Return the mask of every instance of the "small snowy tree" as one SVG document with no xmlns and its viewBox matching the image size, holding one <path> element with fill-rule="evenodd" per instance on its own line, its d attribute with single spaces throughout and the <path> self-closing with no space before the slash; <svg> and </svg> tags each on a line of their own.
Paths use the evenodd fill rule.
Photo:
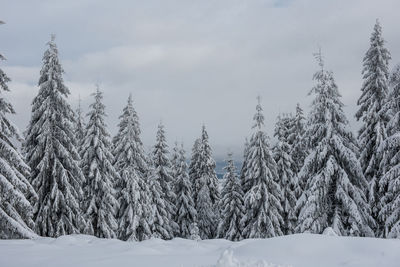
<svg viewBox="0 0 400 267">
<path fill-rule="evenodd" d="M 212 238 L 216 235 L 217 227 L 217 222 L 219 214 L 219 205 L 218 207 L 220 196 L 218 186 L 218 179 L 215 172 L 215 162 L 212 156 L 212 151 L 208 141 L 208 134 L 204 125 L 202 128 L 202 136 L 198 139 L 197 144 L 195 144 L 193 155 L 194 160 L 192 177 L 195 203 L 198 214 L 198 225 L 201 238 L 205 239 Z"/>
<path fill-rule="evenodd" d="M 77 142 L 77 145 L 80 146 L 83 142 L 85 134 L 85 129 L 86 127 L 84 119 L 82 113 L 81 103 L 81 99 L 79 97 L 78 103 L 78 107 L 76 111 L 75 130 L 75 134 Z"/>
<path fill-rule="evenodd" d="M 241 220 L 244 214 L 243 193 L 231 153 L 228 153 L 227 166 L 223 169 L 227 171 L 224 176 L 224 185 L 221 194 L 221 199 L 220 203 L 221 211 L 221 215 L 219 224 L 218 229 L 218 237 L 225 238 L 232 241 L 238 241 L 243 238 L 242 233 Z"/>
<path fill-rule="evenodd" d="M 363 190 L 367 185 L 359 162 L 357 158 L 357 149 L 356 142 L 348 127 L 348 122 L 343 111 L 343 106 L 338 89 L 334 80 L 332 72 L 324 70 L 322 57 L 319 52 L 317 59 L 321 69 L 313 75 L 316 84 L 310 92 L 315 94 L 306 130 L 310 145 L 310 153 L 307 157 L 304 165 L 299 174 L 300 179 L 307 180 L 305 190 L 297 202 L 296 208 L 299 212 L 298 224 L 296 228 L 296 232 L 322 233 L 327 227 L 331 227 L 337 234 L 359 236 L 374 236 L 370 226 L 373 222 Z"/>
<path fill-rule="evenodd" d="M 388 138 L 380 145 L 378 152 L 382 160 L 380 164 L 380 172 L 382 176 L 379 182 L 379 192 L 381 196 L 380 203 L 381 207 L 379 214 L 379 220 L 382 224 L 379 235 L 382 237 L 396 238 L 400 238 L 400 65 L 397 65 L 393 73 L 390 78 L 390 83 L 392 90 L 388 96 L 388 100 L 385 106 L 385 111 L 391 118 L 387 127 Z"/>
<path fill-rule="evenodd" d="M 105 107 L 102 101 L 103 96 L 98 86 L 94 94 L 93 94 L 95 101 L 89 106 L 90 110 L 88 114 L 89 119 L 83 145 L 80 152 L 82 157 L 81 166 L 84 174 L 86 178 L 86 182 L 84 187 L 85 199 L 83 207 L 87 221 L 85 228 L 85 233 L 94 235 L 101 238 L 117 238 L 117 223 L 115 219 L 115 213 L 118 207 L 118 203 L 115 197 L 114 183 L 119 177 L 112 164 L 114 160 L 111 150 L 111 144 L 104 120 L 105 115 Z"/>
<path fill-rule="evenodd" d="M 171 229 L 170 216 L 168 213 L 168 209 L 163 190 L 160 184 L 160 180 L 161 178 L 153 162 L 149 157 L 150 164 L 149 165 L 148 178 L 147 176 L 151 198 L 151 223 L 150 225 L 151 229 L 152 237 L 157 238 L 165 239 L 169 239 L 173 238 L 174 233 L 172 227 Z"/>
<path fill-rule="evenodd" d="M 296 225 L 297 219 L 294 212 L 297 198 L 296 199 L 297 179 L 293 173 L 293 169 L 294 162 L 291 155 L 292 148 L 291 147 L 288 140 L 291 117 L 287 116 L 280 116 L 277 121 L 274 135 L 279 139 L 273 150 L 273 156 L 277 166 L 278 182 L 282 191 L 282 205 L 283 211 L 282 216 L 284 223 L 282 229 L 284 234 L 292 234 Z"/>
<path fill-rule="evenodd" d="M 53 36 L 43 57 L 43 65 L 40 73 L 38 94 L 32 102 L 32 116 L 26 132 L 26 139 L 24 146 L 27 162 L 31 169 L 30 181 L 38 195 L 38 200 L 35 204 L 34 213 L 34 219 L 36 223 L 35 231 L 42 236 L 57 237 L 62 235 L 79 233 L 84 222 L 79 203 L 82 199 L 82 184 L 85 179 L 79 166 L 80 158 L 76 148 L 76 142 L 74 131 L 74 113 L 66 99 L 70 93 L 68 88 L 64 84 L 62 76 L 63 70 L 59 61 L 57 48 Z"/>
<path fill-rule="evenodd" d="M 197 214 L 192 196 L 192 184 L 187 172 L 187 165 L 185 156 L 185 152 L 182 144 L 182 147 L 179 152 L 178 162 L 179 167 L 176 174 L 176 180 L 175 184 L 174 189 L 176 196 L 176 213 L 175 220 L 179 227 L 178 233 L 179 237 L 186 238 L 192 238 L 192 235 L 199 235 L 199 230 L 196 223 L 197 221 Z M 192 229 L 194 227 L 197 229 Z"/>
<path fill-rule="evenodd" d="M 37 196 L 33 188 L 28 181 L 29 173 L 29 168 L 24 161 L 23 157 L 13 144 L 13 140 L 23 141 L 16 127 L 8 118 L 8 114 L 15 114 L 14 108 L 7 100 L 4 96 L 4 92 L 8 92 L 9 90 L 7 83 L 11 80 L 0 68 L 0 239 L 17 238 L 31 238 L 35 236 L 32 230 L 34 227 L 34 223 L 32 219 L 33 215 L 33 209 L 29 199 L 36 200 Z M 0 61 L 5 59 L 0 53 Z"/>
<path fill-rule="evenodd" d="M 178 146 L 178 142 L 175 142 L 172 151 L 170 160 L 171 164 L 171 175 L 175 184 L 177 177 L 177 175 L 178 171 L 180 167 L 180 150 Z"/>
<path fill-rule="evenodd" d="M 142 142 L 140 138 L 140 128 L 138 116 L 133 106 L 132 96 L 130 94 L 126 107 L 124 107 L 122 115 L 120 117 L 119 129 L 117 135 L 113 138 L 114 148 L 113 154 L 115 158 L 114 165 L 116 171 L 120 174 L 120 178 L 116 183 L 119 206 L 117 215 L 118 227 L 118 236 L 121 240 L 136 241 L 144 240 L 151 237 L 150 218 L 151 213 L 150 209 L 151 197 L 146 178 L 147 166 Z"/>
<path fill-rule="evenodd" d="M 176 196 L 173 190 L 173 178 L 171 174 L 171 163 L 168 157 L 168 147 L 165 136 L 164 126 L 160 122 L 158 129 L 156 139 L 156 143 L 153 150 L 152 156 L 155 170 L 155 174 L 158 178 L 157 179 L 161 187 L 161 193 L 160 197 L 164 200 L 166 207 L 165 206 L 168 219 L 165 223 L 169 223 L 169 226 L 165 228 L 172 232 L 170 232 L 169 235 L 171 239 L 174 235 L 174 233 L 178 230 L 178 226 L 174 220 L 174 216 L 176 212 L 175 201 L 176 203 Z"/>
<path fill-rule="evenodd" d="M 302 167 L 305 159 L 307 155 L 307 145 L 306 147 L 307 141 L 304 135 L 305 129 L 305 120 L 302 109 L 298 103 L 296 109 L 296 113 L 291 119 L 290 123 L 289 130 L 288 142 L 291 147 L 291 151 L 290 153 L 292 157 L 293 161 L 292 170 L 294 174 L 298 173 Z"/>
<path fill-rule="evenodd" d="M 258 98 L 259 102 L 256 108 L 257 112 L 254 116 L 255 125 L 253 127 L 255 131 L 252 136 L 248 148 L 247 158 L 246 160 L 247 164 L 245 178 L 245 182 L 249 189 L 245 194 L 244 198 L 245 214 L 242 220 L 243 227 L 243 238 L 263 238 L 279 236 L 283 234 L 282 229 L 283 225 L 281 199 L 282 193 L 278 182 L 277 167 L 269 147 L 268 137 L 262 128 L 264 124 L 264 117 L 262 113 L 262 108 L 260 104 L 260 98 Z"/>
<path fill-rule="evenodd" d="M 356 114 L 357 119 L 363 122 L 358 134 L 358 141 L 361 151 L 359 159 L 365 176 L 370 185 L 368 199 L 372 209 L 372 216 L 377 222 L 376 234 L 380 236 L 383 225 L 378 216 L 381 208 L 380 199 L 382 196 L 379 192 L 379 185 L 380 179 L 379 166 L 382 159 L 378 157 L 378 149 L 386 138 L 386 125 L 388 121 L 388 117 L 383 108 L 385 103 L 388 91 L 388 63 L 391 57 L 389 52 L 384 46 L 384 41 L 382 37 L 382 28 L 377 20 L 370 41 L 370 46 L 363 60 L 363 77 L 364 81 L 361 89 L 362 93 L 358 101 L 359 109 Z"/>
</svg>

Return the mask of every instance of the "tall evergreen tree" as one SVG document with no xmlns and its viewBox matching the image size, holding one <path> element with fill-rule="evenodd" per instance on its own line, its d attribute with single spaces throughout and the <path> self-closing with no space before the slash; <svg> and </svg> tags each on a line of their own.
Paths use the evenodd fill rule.
<svg viewBox="0 0 400 267">
<path fill-rule="evenodd" d="M 242 233 L 242 229 L 241 220 L 243 217 L 244 213 L 243 192 L 241 186 L 240 181 L 237 175 L 237 171 L 232 158 L 232 154 L 228 153 L 227 166 L 223 168 L 226 172 L 224 176 L 224 185 L 221 194 L 221 199 L 220 203 L 221 211 L 221 216 L 218 228 L 218 237 L 225 238 L 232 241 L 238 241 L 243 238 Z"/>
<path fill-rule="evenodd" d="M 299 211 L 298 224 L 296 228 L 297 232 L 322 233 L 326 227 L 332 227 L 336 233 L 341 235 L 370 236 L 374 235 L 369 225 L 373 222 L 363 190 L 367 185 L 359 162 L 357 158 L 357 147 L 355 139 L 348 128 L 348 122 L 343 111 L 343 104 L 340 99 L 341 95 L 334 80 L 332 72 L 324 70 L 322 57 L 320 53 L 316 55 L 321 69 L 314 74 L 315 85 L 310 92 L 315 94 L 305 134 L 309 137 L 310 153 L 307 157 L 304 165 L 299 174 L 301 180 L 307 179 L 305 190 L 298 201 L 296 207 Z"/>
<path fill-rule="evenodd" d="M 378 216 L 381 208 L 380 199 L 382 196 L 379 192 L 379 185 L 380 179 L 379 166 L 382 159 L 378 157 L 379 155 L 377 152 L 379 147 L 387 137 L 386 130 L 386 125 L 388 121 L 388 117 L 383 108 L 388 92 L 388 63 L 391 57 L 389 52 L 384 46 L 385 41 L 382 37 L 382 28 L 377 20 L 370 41 L 370 46 L 363 60 L 363 77 L 364 81 L 361 89 L 362 93 L 358 101 L 359 109 L 356 114 L 357 119 L 363 122 L 358 134 L 358 142 L 361 149 L 360 160 L 363 171 L 366 178 L 370 183 L 370 191 L 368 197 L 372 210 L 373 217 L 377 222 L 376 234 L 379 235 L 382 230 L 383 223 Z"/>
<path fill-rule="evenodd" d="M 5 98 L 4 93 L 10 91 L 7 84 L 11 79 L 0 69 L 0 239 L 17 238 L 30 238 L 35 236 L 32 230 L 34 227 L 34 223 L 32 219 L 33 215 L 33 207 L 29 199 L 36 200 L 37 196 L 33 188 L 28 181 L 29 175 L 29 168 L 25 162 L 23 157 L 12 142 L 14 140 L 23 141 L 16 127 L 8 118 L 8 114 L 15 114 L 14 108 Z M 0 61 L 5 59 L 0 53 Z"/>
<path fill-rule="evenodd" d="M 115 197 L 114 183 L 119 177 L 112 164 L 114 160 L 111 150 L 111 143 L 104 119 L 106 115 L 105 111 L 105 107 L 102 101 L 103 95 L 98 86 L 93 94 L 95 101 L 89 106 L 90 110 L 87 115 L 89 119 L 83 145 L 80 152 L 82 160 L 81 165 L 84 174 L 86 178 L 86 182 L 84 187 L 85 199 L 83 207 L 87 221 L 85 228 L 85 233 L 94 235 L 101 238 L 117 238 L 117 223 L 115 219 L 115 213 L 118 207 L 118 203 Z"/>
<path fill-rule="evenodd" d="M 199 189 L 194 187 L 194 182 L 198 179 L 199 175 L 199 168 L 200 162 L 199 164 L 200 156 L 199 158 L 200 151 L 200 147 L 201 141 L 199 137 L 198 139 L 196 139 L 193 145 L 191 153 L 191 158 L 189 168 L 189 176 L 191 180 L 191 182 L 193 186 L 193 200 L 196 202 L 197 197 Z"/>
<path fill-rule="evenodd" d="M 296 107 L 296 112 L 294 116 L 293 116 L 291 120 L 289 132 L 288 141 L 291 146 L 291 153 L 293 161 L 292 169 L 295 175 L 299 172 L 303 165 L 305 159 L 307 155 L 307 141 L 304 135 L 305 129 L 305 118 L 303 114 L 303 110 L 298 103 Z"/>
<path fill-rule="evenodd" d="M 75 130 L 75 134 L 77 142 L 77 145 L 80 146 L 83 142 L 85 135 L 85 129 L 86 127 L 84 119 L 82 113 L 81 103 L 81 99 L 79 97 L 78 103 L 78 107 L 76 111 Z"/>
<path fill-rule="evenodd" d="M 171 232 L 169 233 L 170 237 L 174 237 L 174 233 L 178 231 L 178 226 L 174 219 L 174 215 L 176 212 L 176 208 L 175 204 L 176 200 L 176 196 L 173 190 L 173 185 L 174 179 L 172 176 L 171 163 L 168 157 L 168 146 L 166 142 L 165 132 L 164 127 L 161 122 L 158 127 L 156 138 L 156 143 L 152 153 L 155 170 L 159 182 L 161 187 L 161 196 L 164 200 L 166 207 L 167 216 L 168 218 L 169 228 Z"/>
<path fill-rule="evenodd" d="M 161 177 L 151 157 L 149 157 L 149 169 L 147 179 L 148 179 L 149 187 L 151 198 L 151 224 L 150 222 L 151 230 L 151 236 L 155 238 L 168 239 L 173 238 L 174 231 L 171 227 L 170 218 L 170 214 L 168 214 L 168 209 L 167 204 L 163 190 L 161 186 Z"/>
<path fill-rule="evenodd" d="M 297 181 L 293 169 L 294 162 L 291 155 L 292 149 L 288 139 L 290 123 L 292 118 L 288 116 L 280 116 L 276 124 L 274 135 L 279 139 L 273 150 L 273 156 L 277 166 L 278 182 L 282 191 L 282 205 L 283 211 L 282 216 L 284 223 L 282 230 L 284 234 L 292 234 L 296 225 L 297 219 L 295 215 L 295 208 L 297 197 L 296 198 Z"/>
<path fill-rule="evenodd" d="M 150 219 L 151 213 L 150 209 L 151 199 L 146 177 L 147 169 L 147 165 L 142 142 L 140 138 L 140 130 L 139 119 L 133 105 L 132 97 L 130 94 L 126 107 L 124 107 L 122 115 L 120 117 L 119 129 L 117 135 L 113 138 L 114 148 L 113 154 L 115 158 L 114 166 L 120 177 L 116 184 L 118 200 L 120 206 L 117 214 L 118 228 L 118 237 L 123 240 L 136 241 L 144 240 L 151 237 Z"/>
<path fill-rule="evenodd" d="M 204 125 L 202 128 L 202 134 L 199 140 L 194 153 L 195 161 L 193 166 L 194 173 L 192 179 L 193 182 L 194 198 L 199 220 L 198 225 L 200 233 L 200 237 L 203 239 L 212 238 L 216 235 L 217 227 L 217 222 L 219 214 L 219 206 L 218 206 L 220 197 L 218 185 L 218 179 L 215 172 L 215 162 L 212 156 L 212 151 L 208 141 L 208 134 Z"/>
<path fill-rule="evenodd" d="M 269 147 L 268 135 L 263 131 L 264 119 L 260 102 L 260 98 L 258 98 L 259 102 L 256 107 L 257 112 L 254 116 L 255 123 L 253 127 L 255 131 L 252 136 L 249 144 L 247 156 L 247 167 L 245 177 L 246 183 L 249 189 L 245 194 L 244 198 L 245 214 L 242 220 L 243 228 L 243 238 L 262 238 L 278 236 L 283 234 L 282 229 L 283 224 L 281 200 L 282 193 L 278 181 L 277 167 Z"/>
<path fill-rule="evenodd" d="M 249 157 L 248 152 L 249 154 L 249 143 L 247 138 L 246 137 L 245 141 L 243 153 L 243 160 L 242 165 L 240 171 L 239 177 L 241 185 L 241 187 L 245 195 L 250 189 L 249 186 L 249 181 L 247 181 L 245 177 L 247 170 L 247 160 Z"/>
<path fill-rule="evenodd" d="M 381 237 L 400 238 L 400 65 L 397 65 L 393 73 L 390 78 L 391 91 L 388 97 L 388 100 L 385 106 L 385 113 L 391 117 L 387 127 L 388 138 L 381 145 L 378 152 L 382 160 L 380 164 L 380 172 L 382 176 L 379 182 L 379 192 L 381 196 L 380 203 L 382 207 L 379 213 L 379 220 L 382 224 L 379 234 Z"/>
<path fill-rule="evenodd" d="M 57 48 L 53 36 L 43 57 L 43 64 L 40 74 L 38 95 L 34 99 L 32 103 L 32 116 L 26 132 L 26 140 L 24 144 L 24 149 L 26 153 L 27 162 L 31 169 L 30 181 L 38 195 L 38 200 L 35 205 L 34 218 L 36 224 L 35 231 L 42 236 L 57 237 L 61 235 L 79 233 L 84 222 L 79 203 L 82 199 L 82 184 L 85 179 L 79 166 L 80 157 L 75 146 L 76 142 L 74 128 L 74 113 L 66 99 L 70 93 L 68 88 L 64 84 L 62 76 L 63 70 L 59 61 Z"/>
<path fill-rule="evenodd" d="M 176 195 L 176 213 L 175 220 L 179 227 L 178 236 L 184 238 L 191 238 L 192 234 L 192 227 L 196 227 L 198 232 L 197 223 L 197 212 L 195 208 L 195 204 L 192 197 L 192 185 L 191 181 L 187 172 L 187 165 L 185 156 L 185 152 L 182 145 L 181 149 L 179 151 L 179 155 L 178 162 L 179 168 L 177 169 L 175 186 L 174 187 L 174 191 Z M 196 226 L 193 225 L 196 224 Z"/>
<path fill-rule="evenodd" d="M 175 183 L 178 175 L 177 174 L 180 168 L 180 150 L 178 146 L 178 142 L 175 142 L 172 151 L 170 160 L 171 164 L 171 174 L 173 179 L 173 183 Z"/>
</svg>

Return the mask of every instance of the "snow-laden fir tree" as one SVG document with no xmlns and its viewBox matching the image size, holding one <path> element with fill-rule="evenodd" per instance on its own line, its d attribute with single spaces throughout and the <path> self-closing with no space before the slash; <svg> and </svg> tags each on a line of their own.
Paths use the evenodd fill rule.
<svg viewBox="0 0 400 267">
<path fill-rule="evenodd" d="M 94 97 L 94 101 L 89 107 L 89 111 L 87 115 L 89 119 L 83 145 L 80 152 L 82 160 L 81 167 L 86 179 L 84 190 L 85 199 L 83 203 L 83 208 L 87 222 L 85 226 L 85 233 L 93 235 L 102 238 L 117 238 L 117 223 L 115 217 L 117 208 L 119 206 L 115 196 L 114 182 L 120 177 L 113 166 L 114 157 L 111 152 L 111 147 L 110 136 L 103 118 L 106 116 L 105 110 L 105 106 L 102 102 L 103 96 L 97 85 L 96 92 L 92 94 Z"/>
<path fill-rule="evenodd" d="M 379 192 L 381 196 L 380 203 L 382 207 L 379 213 L 379 222 L 383 222 L 379 233 L 381 237 L 400 238 L 400 65 L 397 65 L 393 73 L 390 78 L 391 91 L 388 96 L 388 100 L 385 106 L 385 111 L 391 118 L 388 124 L 387 129 L 388 138 L 383 142 L 378 151 L 381 156 L 382 160 L 380 164 L 380 172 L 382 176 L 379 182 Z"/>
<path fill-rule="evenodd" d="M 388 63 L 391 57 L 389 52 L 384 46 L 385 41 L 382 37 L 382 28 L 377 20 L 370 41 L 370 46 L 363 60 L 363 77 L 364 81 L 361 89 L 362 93 L 358 101 L 359 109 L 356 114 L 357 120 L 361 120 L 362 125 L 358 133 L 358 142 L 360 149 L 360 162 L 365 176 L 370 185 L 368 199 L 372 209 L 372 216 L 377 222 L 376 234 L 380 235 L 383 224 L 378 215 L 381 209 L 380 200 L 382 196 L 379 192 L 378 186 L 380 178 L 379 167 L 381 160 L 377 152 L 379 147 L 386 138 L 386 125 L 388 121 L 388 117 L 383 107 L 385 103 L 388 92 L 388 78 L 389 74 L 388 67 Z"/>
<path fill-rule="evenodd" d="M 82 113 L 81 103 L 81 99 L 79 97 L 78 103 L 78 107 L 76 110 L 75 130 L 75 134 L 78 146 L 82 145 L 84 139 L 86 126 L 85 123 Z"/>
<path fill-rule="evenodd" d="M 303 114 L 303 111 L 299 104 L 297 104 L 296 109 L 296 113 L 291 119 L 289 132 L 288 141 L 291 146 L 291 154 L 293 161 L 292 170 L 294 174 L 297 174 L 300 170 L 304 163 L 304 161 L 307 155 L 306 137 L 304 136 L 305 128 L 305 118 Z"/>
<path fill-rule="evenodd" d="M 250 190 L 248 182 L 245 178 L 246 173 L 247 169 L 247 162 L 249 150 L 249 143 L 247 138 L 246 137 L 245 141 L 243 153 L 243 162 L 240 170 L 239 177 L 242 189 L 244 194 Z"/>
<path fill-rule="evenodd" d="M 221 214 L 220 219 L 218 227 L 218 237 L 227 239 L 233 241 L 238 241 L 243 238 L 242 234 L 242 230 L 241 219 L 243 218 L 244 212 L 243 192 L 241 186 L 240 181 L 238 177 L 236 168 L 232 157 L 232 153 L 228 153 L 227 166 L 223 167 L 226 172 L 224 176 L 224 183 L 223 188 L 221 192 L 221 201 L 220 199 Z"/>
<path fill-rule="evenodd" d="M 32 219 L 33 213 L 33 209 L 30 200 L 35 200 L 37 196 L 33 188 L 28 181 L 29 175 L 29 168 L 25 162 L 23 157 L 13 143 L 13 140 L 23 141 L 15 125 L 8 118 L 8 114 L 15 114 L 14 108 L 5 98 L 4 93 L 10 91 L 7 84 L 11 80 L 0 68 L 0 239 L 17 238 L 31 238 L 35 236 L 33 232 L 34 223 Z M 0 61 L 6 60 L 0 53 Z"/>
<path fill-rule="evenodd" d="M 38 195 L 38 200 L 35 205 L 34 211 L 35 229 L 38 234 L 42 236 L 57 237 L 62 235 L 79 233 L 84 222 L 80 206 L 82 198 L 82 184 L 85 179 L 79 166 L 80 157 L 75 146 L 77 142 L 75 138 L 74 125 L 75 115 L 66 99 L 70 93 L 68 88 L 64 84 L 62 76 L 63 70 L 59 61 L 57 48 L 53 36 L 43 57 L 43 65 L 40 73 L 38 94 L 32 102 L 32 116 L 26 132 L 26 139 L 24 146 L 27 162 L 31 169 L 30 181 Z"/>
<path fill-rule="evenodd" d="M 197 221 L 197 214 L 194 201 L 192 197 L 192 184 L 187 171 L 187 165 L 185 156 L 185 152 L 182 145 L 181 149 L 179 151 L 179 158 L 177 159 L 177 163 L 179 166 L 176 173 L 176 181 L 174 185 L 174 191 L 176 195 L 176 211 L 175 220 L 179 228 L 178 232 L 178 236 L 184 238 L 192 238 L 192 234 L 199 235 L 198 231 L 199 231 L 196 223 Z M 197 233 L 193 233 L 193 231 L 197 231 Z M 198 229 L 192 229 L 193 227 Z"/>
<path fill-rule="evenodd" d="M 142 142 L 140 138 L 140 130 L 139 119 L 133 105 L 132 96 L 130 95 L 126 105 L 120 118 L 119 129 L 117 135 L 113 138 L 114 149 L 113 153 L 114 157 L 114 166 L 121 178 L 117 180 L 116 184 L 119 207 L 117 214 L 118 230 L 118 236 L 121 240 L 138 241 L 147 239 L 151 237 L 150 219 L 151 211 L 150 207 L 151 201 L 151 197 L 146 178 L 147 170 L 147 165 Z"/>
<path fill-rule="evenodd" d="M 348 127 L 348 122 L 343 111 L 343 104 L 340 99 L 340 94 L 331 72 L 324 69 L 321 53 L 316 54 L 320 69 L 315 73 L 313 78 L 317 84 L 311 89 L 310 94 L 315 94 L 308 120 L 305 134 L 309 137 L 310 152 L 305 161 L 304 165 L 299 174 L 299 179 L 307 179 L 305 190 L 297 201 L 296 208 L 299 212 L 298 222 L 296 232 L 308 232 L 320 234 L 329 226 L 339 235 L 366 236 L 374 236 L 370 226 L 373 222 L 365 195 L 361 188 L 365 188 L 368 184 L 364 176 L 358 159 L 356 141 Z"/>
<path fill-rule="evenodd" d="M 149 164 L 149 168 L 147 177 L 148 181 L 151 199 L 151 206 L 150 204 L 151 212 L 150 218 L 151 236 L 154 238 L 169 239 L 173 238 L 174 231 L 171 227 L 170 219 L 171 220 L 164 193 L 160 183 L 161 178 L 154 163 L 152 158 L 148 157 Z"/>
<path fill-rule="evenodd" d="M 175 142 L 172 151 L 170 159 L 171 165 L 171 175 L 173 179 L 173 183 L 175 183 L 177 178 L 177 174 L 180 167 L 180 150 L 178 144 L 178 142 Z"/>
<path fill-rule="evenodd" d="M 195 206 L 198 213 L 198 225 L 200 233 L 200 237 L 203 239 L 211 238 L 215 237 L 217 229 L 217 222 L 219 215 L 219 203 L 220 197 L 218 185 L 218 179 L 215 172 L 216 163 L 212 157 L 212 150 L 209 144 L 208 135 L 204 125 L 203 127 L 201 136 L 195 145 L 194 159 L 192 179 L 193 185 Z"/>
<path fill-rule="evenodd" d="M 282 229 L 284 223 L 281 215 L 283 211 L 281 204 L 282 193 L 278 182 L 277 167 L 269 147 L 268 135 L 263 131 L 264 119 L 260 102 L 260 98 L 258 98 L 258 103 L 256 107 L 257 112 L 254 116 L 255 123 L 253 127 L 255 130 L 251 138 L 249 143 L 246 162 L 247 162 L 245 177 L 245 182 L 249 189 L 245 194 L 244 201 L 245 214 L 242 220 L 243 227 L 243 238 L 264 238 L 278 236 L 283 234 Z"/>
<path fill-rule="evenodd" d="M 297 219 L 295 213 L 295 208 L 297 199 L 296 195 L 297 185 L 297 178 L 294 173 L 292 167 L 293 169 L 294 162 L 291 155 L 292 149 L 288 139 L 290 131 L 290 123 L 292 119 L 290 116 L 285 115 L 279 116 L 275 128 L 274 136 L 277 136 L 278 141 L 273 150 L 273 156 L 277 166 L 278 182 L 282 191 L 282 207 L 283 209 L 282 216 L 284 223 L 282 226 L 282 230 L 284 234 L 292 234 L 296 225 Z"/>
<path fill-rule="evenodd" d="M 168 147 L 166 140 L 164 127 L 162 123 L 159 123 L 156 138 L 156 143 L 153 149 L 152 156 L 155 170 L 155 174 L 158 178 L 161 188 L 161 196 L 165 203 L 169 226 L 168 228 L 171 232 L 168 235 L 172 238 L 178 230 L 178 226 L 174 220 L 174 216 L 176 212 L 175 201 L 176 203 L 176 196 L 173 190 L 173 185 L 174 179 L 171 174 L 172 174 L 171 167 L 171 163 L 168 157 L 169 152 Z"/>
<path fill-rule="evenodd" d="M 192 184 L 192 185 L 199 176 L 199 154 L 201 141 L 200 138 L 197 138 L 194 143 L 192 149 L 191 153 L 191 157 L 189 167 L 189 176 L 191 180 Z M 195 188 L 193 188 L 193 200 L 196 201 L 198 192 L 197 192 Z"/>
</svg>

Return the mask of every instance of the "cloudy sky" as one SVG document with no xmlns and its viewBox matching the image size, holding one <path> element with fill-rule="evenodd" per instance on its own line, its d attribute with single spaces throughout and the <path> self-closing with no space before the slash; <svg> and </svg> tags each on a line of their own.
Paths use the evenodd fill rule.
<svg viewBox="0 0 400 267">
<path fill-rule="evenodd" d="M 298 101 L 307 111 L 311 98 L 306 95 L 313 84 L 311 77 L 318 67 L 312 55 L 321 45 L 327 68 L 333 70 L 346 107 L 348 118 L 354 125 L 354 115 L 362 81 L 361 70 L 363 55 L 368 48 L 370 35 L 377 17 L 381 22 L 386 45 L 392 55 L 391 67 L 400 61 L 400 43 L 398 11 L 400 7 L 400 0 L 338 0 L 332 1 L 310 0 L 219 0 L 183 1 L 173 0 L 119 1 L 91 0 L 70 1 L 40 0 L 2 0 L 0 18 L 7 23 L 0 27 L 0 51 L 9 59 L 1 65 L 13 81 L 10 85 L 12 92 L 8 94 L 18 113 L 14 119 L 21 131 L 25 129 L 30 117 L 30 103 L 38 90 L 37 86 L 42 56 L 51 33 L 55 33 L 61 59 L 65 72 L 64 78 L 71 91 L 70 102 L 76 108 L 79 95 L 86 112 L 97 82 L 104 92 L 108 116 L 107 121 L 111 134 L 115 133 L 118 118 L 129 94 L 133 95 L 136 109 L 140 117 L 144 143 L 147 148 L 153 144 L 157 125 L 161 119 L 165 125 L 169 143 L 183 140 L 188 150 L 200 132 L 202 123 L 206 125 L 216 158 L 223 158 L 228 151 L 233 151 L 240 159 L 244 138 L 250 134 L 257 95 L 261 95 L 266 121 L 266 130 L 271 136 L 278 113 L 292 112 Z"/>
</svg>

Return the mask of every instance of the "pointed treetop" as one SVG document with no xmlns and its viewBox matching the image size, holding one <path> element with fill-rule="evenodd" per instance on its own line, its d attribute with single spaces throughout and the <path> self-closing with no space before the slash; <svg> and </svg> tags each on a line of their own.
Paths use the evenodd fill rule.
<svg viewBox="0 0 400 267">
<path fill-rule="evenodd" d="M 318 52 L 314 53 L 313 54 L 313 55 L 317 61 L 319 66 L 320 66 L 322 71 L 324 68 L 324 62 L 322 53 L 321 48 L 320 46 L 318 49 Z"/>
<path fill-rule="evenodd" d="M 54 42 L 56 37 L 57 36 L 53 33 L 52 35 L 51 33 L 51 42 Z"/>
<path fill-rule="evenodd" d="M 256 107 L 256 111 L 257 111 L 253 118 L 255 122 L 253 128 L 257 127 L 259 130 L 264 124 L 264 117 L 262 113 L 261 100 L 261 96 L 257 96 L 257 99 L 258 103 Z"/>
</svg>

